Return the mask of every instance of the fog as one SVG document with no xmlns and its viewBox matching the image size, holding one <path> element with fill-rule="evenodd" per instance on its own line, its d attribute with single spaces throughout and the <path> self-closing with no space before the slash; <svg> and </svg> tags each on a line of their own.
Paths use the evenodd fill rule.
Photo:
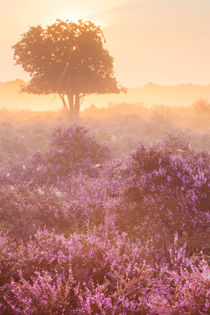
<svg viewBox="0 0 210 315">
<path fill-rule="evenodd" d="M 129 104 L 123 103 L 114 105 L 113 103 L 106 107 L 98 108 L 94 106 L 85 109 L 81 112 L 79 124 L 88 127 L 93 135 L 100 141 L 109 145 L 112 147 L 113 156 L 119 158 L 129 153 L 139 142 L 151 144 L 163 139 L 169 134 L 183 137 L 187 137 L 190 141 L 191 148 L 199 151 L 204 150 L 210 151 L 210 103 L 203 99 L 196 101 L 191 107 L 173 107 L 157 105 L 149 108 L 141 104 Z M 53 129 L 59 126 L 67 127 L 72 124 L 69 118 L 62 110 L 39 112 L 37 111 L 0 109 L 0 128 L 1 132 L 0 139 L 0 161 L 2 163 L 14 160 L 21 160 L 32 154 L 37 150 L 46 152 L 51 141 L 51 136 Z"/>
</svg>

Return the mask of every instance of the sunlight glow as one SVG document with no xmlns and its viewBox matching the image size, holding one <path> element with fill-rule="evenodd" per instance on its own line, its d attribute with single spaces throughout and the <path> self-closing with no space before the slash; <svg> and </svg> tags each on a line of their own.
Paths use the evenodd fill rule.
<svg viewBox="0 0 210 315">
<path fill-rule="evenodd" d="M 85 21 L 90 20 L 90 12 L 79 10 L 71 10 L 63 8 L 58 11 L 57 11 L 48 18 L 47 23 L 50 24 L 56 21 L 56 19 L 59 19 L 63 21 L 70 20 L 68 21 L 73 22 L 77 23 L 79 19 Z"/>
</svg>

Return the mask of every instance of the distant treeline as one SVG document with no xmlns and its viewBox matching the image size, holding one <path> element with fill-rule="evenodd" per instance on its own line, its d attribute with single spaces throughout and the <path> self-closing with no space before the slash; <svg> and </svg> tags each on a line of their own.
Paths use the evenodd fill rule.
<svg viewBox="0 0 210 315">
<path fill-rule="evenodd" d="M 195 102 L 191 107 L 174 107 L 162 105 L 155 105 L 151 107 L 148 107 L 141 103 L 135 104 L 122 103 L 114 104 L 110 103 L 107 107 L 98 107 L 94 105 L 81 111 L 81 119 L 84 120 L 90 119 L 99 120 L 115 119 L 122 118 L 138 120 L 138 119 L 163 125 L 167 125 L 180 128 L 190 128 L 202 130 L 209 130 L 210 126 L 210 102 L 201 98 Z M 3 108 L 0 111 L 0 121 L 7 121 L 17 123 L 43 121 L 53 122 L 53 121 L 62 123 L 64 122 L 68 122 L 69 118 L 63 110 L 51 111 L 42 111 L 18 110 L 16 111 Z"/>
</svg>

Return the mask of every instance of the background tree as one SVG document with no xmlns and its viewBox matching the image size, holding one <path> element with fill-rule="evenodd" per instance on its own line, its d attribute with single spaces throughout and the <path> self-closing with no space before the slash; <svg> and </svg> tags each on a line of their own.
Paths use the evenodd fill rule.
<svg viewBox="0 0 210 315">
<path fill-rule="evenodd" d="M 57 93 L 61 99 L 65 110 L 70 113 L 71 118 L 78 119 L 81 102 L 84 96 L 93 93 L 118 93 L 124 89 L 118 84 L 113 72 L 113 59 L 110 55 L 107 49 L 104 48 L 105 39 L 102 30 L 90 21 L 84 22 L 80 20 L 76 23 L 65 21 L 57 20 L 54 24 L 43 27 L 39 25 L 35 27 L 31 27 L 27 32 L 22 34 L 19 42 L 13 46 L 16 64 L 21 65 L 25 71 L 29 73 L 31 79 L 27 85 L 23 88 L 23 91 L 36 94 L 46 94 Z"/>
</svg>

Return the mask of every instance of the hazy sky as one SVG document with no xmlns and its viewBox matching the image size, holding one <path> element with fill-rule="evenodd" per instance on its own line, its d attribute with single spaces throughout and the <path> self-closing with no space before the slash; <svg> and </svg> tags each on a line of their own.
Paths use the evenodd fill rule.
<svg viewBox="0 0 210 315">
<path fill-rule="evenodd" d="M 44 25 L 55 22 L 56 18 L 74 20 L 81 18 L 85 20 L 89 19 L 102 26 L 107 42 L 107 47 L 115 60 L 115 73 L 119 82 L 128 87 L 143 85 L 149 81 L 166 85 L 184 83 L 188 82 L 206 84 L 210 84 L 210 0 L 0 0 L 0 37 L 1 43 L 0 66 L 0 82 L 20 78 L 27 79 L 27 75 L 18 66 L 14 66 L 12 46 L 20 39 L 21 33 L 26 32 L 30 26 L 40 24 Z"/>
</svg>

